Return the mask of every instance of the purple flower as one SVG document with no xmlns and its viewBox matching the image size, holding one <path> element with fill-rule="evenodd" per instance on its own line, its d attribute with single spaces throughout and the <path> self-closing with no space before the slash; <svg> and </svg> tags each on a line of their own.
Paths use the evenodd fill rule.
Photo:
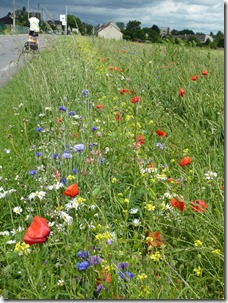
<svg viewBox="0 0 228 303">
<path fill-rule="evenodd" d="M 86 269 L 86 268 L 90 266 L 90 263 L 88 261 L 84 261 L 76 264 L 76 268 L 81 271 Z"/>
<path fill-rule="evenodd" d="M 55 159 L 56 159 L 60 156 L 56 153 L 51 156 Z"/>
<path fill-rule="evenodd" d="M 73 174 L 77 174 L 78 170 L 79 169 L 73 168 L 72 171 Z"/>
<path fill-rule="evenodd" d="M 127 262 L 122 262 L 118 264 L 118 268 L 122 270 L 124 270 L 128 268 L 129 267 L 129 263 Z"/>
<path fill-rule="evenodd" d="M 39 132 L 42 132 L 43 128 L 42 127 L 38 127 L 35 129 Z"/>
<path fill-rule="evenodd" d="M 106 242 L 106 244 L 111 245 L 112 244 L 112 240 L 110 239 L 109 238 Z"/>
<path fill-rule="evenodd" d="M 96 265 L 101 263 L 103 259 L 101 257 L 94 255 L 92 256 L 90 256 L 89 259 L 87 259 L 88 262 L 93 265 Z"/>
<path fill-rule="evenodd" d="M 67 184 L 67 179 L 66 178 L 62 178 L 61 180 L 60 178 L 60 183 L 65 184 L 63 185 Z"/>
<path fill-rule="evenodd" d="M 72 156 L 69 152 L 64 152 L 62 155 L 63 160 L 64 159 L 68 159 L 73 157 Z"/>
<path fill-rule="evenodd" d="M 84 144 L 77 144 L 72 148 L 74 152 L 81 152 L 85 150 Z"/>
<path fill-rule="evenodd" d="M 84 89 L 83 91 L 82 89 L 82 96 L 83 96 L 87 97 L 89 94 L 89 90 L 88 89 Z"/>
<path fill-rule="evenodd" d="M 128 279 L 126 278 L 131 279 L 134 277 L 134 274 L 130 272 L 124 271 L 125 272 L 120 272 L 118 273 L 121 279 L 122 278 L 125 282 L 126 280 Z"/>
<path fill-rule="evenodd" d="M 92 131 L 96 131 L 97 129 L 97 127 L 92 127 L 91 129 Z"/>
<path fill-rule="evenodd" d="M 59 108 L 57 108 L 61 111 L 65 111 L 64 112 L 66 111 L 66 107 L 64 106 L 59 106 Z"/>
<path fill-rule="evenodd" d="M 42 156 L 42 152 L 36 152 L 36 156 L 38 157 Z"/>
<path fill-rule="evenodd" d="M 29 170 L 29 174 L 34 177 L 35 177 L 36 173 L 36 170 Z"/>
<path fill-rule="evenodd" d="M 77 254 L 78 257 L 85 258 L 89 257 L 89 252 L 87 251 L 81 252 L 83 251 L 79 251 Z"/>
<path fill-rule="evenodd" d="M 100 291 L 101 291 L 103 286 L 101 285 L 103 284 L 99 284 L 97 287 L 97 292 L 100 293 Z"/>
<path fill-rule="evenodd" d="M 68 116 L 75 116 L 76 114 L 76 112 L 74 111 L 69 111 L 68 114 Z"/>
</svg>

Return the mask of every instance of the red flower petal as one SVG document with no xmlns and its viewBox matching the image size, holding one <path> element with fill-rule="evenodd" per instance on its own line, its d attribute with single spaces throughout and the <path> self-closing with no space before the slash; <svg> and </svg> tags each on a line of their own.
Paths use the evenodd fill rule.
<svg viewBox="0 0 228 303">
<path fill-rule="evenodd" d="M 185 166 L 190 164 L 191 163 L 191 159 L 188 155 L 187 157 L 182 158 L 180 162 L 179 163 L 180 166 Z"/>
<path fill-rule="evenodd" d="M 183 212 L 185 207 L 185 204 L 183 200 L 179 197 L 175 198 L 173 198 L 170 200 L 170 204 L 175 208 L 179 208 L 180 211 Z"/>
<path fill-rule="evenodd" d="M 185 90 L 181 88 L 179 91 L 179 96 L 183 96 L 185 94 Z"/>
<path fill-rule="evenodd" d="M 199 76 L 195 75 L 191 77 L 191 80 L 195 81 L 199 78 L 197 77 Z"/>
<path fill-rule="evenodd" d="M 73 184 L 68 187 L 66 189 L 63 193 L 63 195 L 65 195 L 73 198 L 74 197 L 78 195 L 79 194 L 79 190 L 77 184 Z"/>
<path fill-rule="evenodd" d="M 50 233 L 50 229 L 48 225 L 48 221 L 44 218 L 43 218 L 36 216 L 35 216 L 31 224 L 27 230 L 26 229 L 25 235 L 23 239 L 25 243 L 30 245 L 43 243 L 47 241 L 47 237 L 48 237 Z"/>
<path fill-rule="evenodd" d="M 121 121 L 122 120 L 122 116 L 120 112 L 117 112 L 116 115 L 116 119 L 117 121 Z"/>
<path fill-rule="evenodd" d="M 156 134 L 162 137 L 165 137 L 167 135 L 166 132 L 160 130 L 156 130 Z"/>
<path fill-rule="evenodd" d="M 141 97 L 137 96 L 131 99 L 132 104 L 133 103 L 137 103 L 140 102 L 140 98 Z"/>
<path fill-rule="evenodd" d="M 104 109 L 106 107 L 102 104 L 98 104 L 96 107 L 96 109 L 101 110 L 99 109 Z"/>
<path fill-rule="evenodd" d="M 206 76 L 207 74 L 208 76 L 208 72 L 209 71 L 206 70 L 202 71 L 202 75 Z"/>
<path fill-rule="evenodd" d="M 207 203 L 203 200 L 195 200 L 190 204 L 192 211 L 197 212 L 202 212 L 202 213 L 206 211 L 207 207 Z"/>
</svg>

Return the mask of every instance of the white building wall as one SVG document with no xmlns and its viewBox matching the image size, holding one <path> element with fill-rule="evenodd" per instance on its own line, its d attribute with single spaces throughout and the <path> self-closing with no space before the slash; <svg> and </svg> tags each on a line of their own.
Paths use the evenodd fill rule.
<svg viewBox="0 0 228 303">
<path fill-rule="evenodd" d="M 123 38 L 123 34 L 114 27 L 111 25 L 109 26 L 108 27 L 104 29 L 99 32 L 98 31 L 98 36 L 101 37 L 108 39 L 112 39 L 119 40 Z"/>
</svg>

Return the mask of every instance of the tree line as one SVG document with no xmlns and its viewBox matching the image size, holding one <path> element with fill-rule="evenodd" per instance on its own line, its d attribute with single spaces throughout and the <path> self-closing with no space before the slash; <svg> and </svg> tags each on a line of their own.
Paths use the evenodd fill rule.
<svg viewBox="0 0 228 303">
<path fill-rule="evenodd" d="M 159 27 L 156 25 L 152 25 L 151 27 L 147 27 L 141 28 L 141 22 L 136 20 L 131 20 L 126 25 L 122 22 L 115 22 L 120 29 L 123 34 L 123 39 L 131 41 L 143 42 L 158 43 L 168 42 L 178 44 L 189 44 L 193 46 L 204 46 L 213 48 L 222 47 L 224 48 L 224 33 L 219 31 L 215 34 L 211 32 L 210 35 L 213 39 L 213 42 L 208 39 L 205 43 L 201 43 L 201 42 L 197 40 L 196 35 L 204 33 L 194 33 L 192 30 L 186 29 L 179 31 L 174 29 L 169 33 L 163 36 L 161 36 Z M 74 28 L 78 29 L 81 35 L 93 35 L 96 33 L 96 29 L 100 26 L 95 27 L 87 23 L 81 21 L 81 19 L 73 15 L 67 14 L 67 21 L 68 27 L 70 31 Z M 16 24 L 19 25 L 25 26 L 28 19 L 28 13 L 24 7 L 20 10 L 16 10 L 15 14 L 16 18 Z M 46 32 L 48 29 L 55 30 L 57 29 L 54 20 L 48 22 L 41 22 L 41 29 Z M 180 38 L 177 37 L 180 35 L 188 35 L 187 41 L 184 41 Z M 36 13 L 37 17 L 41 19 L 40 13 Z M 64 27 L 61 28 L 64 30 Z"/>
</svg>

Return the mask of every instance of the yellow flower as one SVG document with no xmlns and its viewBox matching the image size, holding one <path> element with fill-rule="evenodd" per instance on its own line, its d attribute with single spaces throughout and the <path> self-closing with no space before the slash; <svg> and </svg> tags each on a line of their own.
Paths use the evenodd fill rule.
<svg viewBox="0 0 228 303">
<path fill-rule="evenodd" d="M 22 241 L 22 245 L 20 242 L 17 242 L 14 249 L 14 252 L 16 252 L 20 255 L 24 255 L 22 254 L 28 255 L 30 252 L 30 245 L 23 242 Z"/>
<path fill-rule="evenodd" d="M 154 121 L 152 120 L 150 120 L 148 124 L 154 124 Z"/>
<path fill-rule="evenodd" d="M 112 178 L 111 181 L 113 184 L 116 183 L 117 179 L 116 178 Z"/>
<path fill-rule="evenodd" d="M 160 262 L 158 261 L 162 260 L 162 258 L 159 252 L 156 252 L 150 255 L 150 259 L 154 261 L 152 262 Z"/>
<path fill-rule="evenodd" d="M 199 268 L 194 268 L 193 271 L 195 274 L 195 275 L 199 277 L 202 276 L 203 269 L 199 266 L 197 267 Z"/>
<path fill-rule="evenodd" d="M 138 279 L 143 280 L 145 280 L 147 277 L 147 275 L 143 273 L 144 274 L 139 274 L 138 277 Z"/>
<path fill-rule="evenodd" d="M 61 211 L 63 208 L 63 206 L 59 206 L 61 205 L 57 206 L 55 209 L 58 211 Z"/>
<path fill-rule="evenodd" d="M 125 197 L 124 202 L 128 204 L 129 203 L 129 199 L 127 197 L 126 199 Z"/>
<path fill-rule="evenodd" d="M 196 247 L 201 246 L 202 246 L 203 242 L 199 240 L 195 240 L 194 243 L 194 244 Z"/>
<path fill-rule="evenodd" d="M 67 178 L 68 181 L 72 181 L 75 180 L 75 176 L 73 175 L 68 175 Z"/>
<path fill-rule="evenodd" d="M 214 254 L 220 254 L 222 252 L 218 249 L 216 249 L 211 252 Z"/>
<path fill-rule="evenodd" d="M 149 211 L 153 211 L 155 208 L 155 206 L 151 204 L 147 204 L 144 208 Z"/>
<path fill-rule="evenodd" d="M 175 159 L 171 159 L 170 162 L 172 163 L 176 161 Z"/>
<path fill-rule="evenodd" d="M 187 148 L 183 150 L 184 155 L 185 154 L 188 154 L 189 153 L 189 149 Z"/>
</svg>

